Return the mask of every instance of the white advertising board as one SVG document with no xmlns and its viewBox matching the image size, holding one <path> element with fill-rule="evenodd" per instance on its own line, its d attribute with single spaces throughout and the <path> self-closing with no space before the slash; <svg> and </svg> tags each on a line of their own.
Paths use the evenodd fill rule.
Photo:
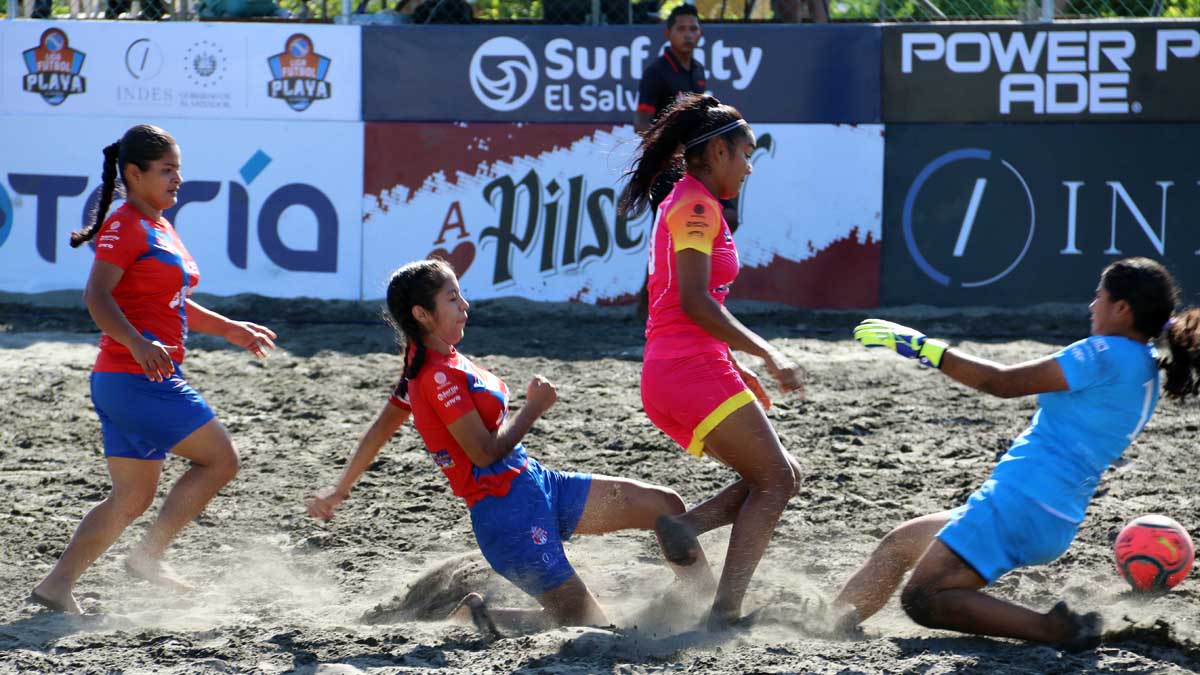
<svg viewBox="0 0 1200 675">
<path fill-rule="evenodd" d="M 350 26 L 297 25 L 184 22 L 52 21 L 21 20 L 0 23 L 0 112 L 11 114 L 88 115 L 239 119 L 325 120 L 358 121 L 361 117 L 361 29 Z"/>
<path fill-rule="evenodd" d="M 648 213 L 628 222 L 616 216 L 616 203 L 637 139 L 629 126 L 367 123 L 368 140 L 364 216 L 364 297 L 382 298 L 390 272 L 403 263 L 437 253 L 456 265 L 467 298 L 519 296 L 535 300 L 601 302 L 627 300 L 643 283 L 652 221 Z M 882 125 L 805 125 L 755 124 L 760 144 L 740 200 L 741 226 L 735 236 L 744 273 L 738 284 L 756 284 L 758 289 L 748 296 L 811 306 L 869 306 L 877 296 L 879 242 L 881 234 L 883 145 Z M 856 295 L 849 297 L 844 289 L 807 289 L 831 269 L 852 275 L 849 264 L 874 276 L 852 281 Z"/>
<path fill-rule="evenodd" d="M 223 295 L 254 293 L 270 296 L 354 299 L 360 297 L 361 262 L 362 124 L 346 122 L 293 122 L 182 120 L 154 120 L 174 136 L 181 148 L 183 183 L 176 208 L 167 213 L 200 268 L 202 279 L 198 291 Z M 103 146 L 120 138 L 127 128 L 147 120 L 103 117 L 65 120 L 49 116 L 11 116 L 0 118 L 0 284 L 0 291 L 26 293 L 83 288 L 93 257 L 90 247 L 69 248 L 69 233 L 87 222 L 99 188 Z"/>
</svg>

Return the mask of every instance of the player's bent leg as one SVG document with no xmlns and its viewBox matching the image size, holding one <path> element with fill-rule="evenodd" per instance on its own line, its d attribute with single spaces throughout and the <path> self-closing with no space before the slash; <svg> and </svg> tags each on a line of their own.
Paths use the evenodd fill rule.
<svg viewBox="0 0 1200 675">
<path fill-rule="evenodd" d="M 159 562 L 166 548 L 182 528 L 202 511 L 215 494 L 235 476 L 240 467 L 239 457 L 227 429 L 214 417 L 178 443 L 171 452 L 191 461 L 192 465 L 175 484 L 164 501 L 157 518 L 148 530 L 140 545 L 130 556 L 127 562 L 130 571 L 167 586 L 183 587 L 180 583 L 161 573 Z"/>
<path fill-rule="evenodd" d="M 947 511 L 911 519 L 898 526 L 886 534 L 869 557 L 845 584 L 835 600 L 832 607 L 835 623 L 839 628 L 850 629 L 874 615 L 883 607 L 898 588 L 904 576 L 917 562 L 949 518 L 951 513 Z"/>
<path fill-rule="evenodd" d="M 657 518 L 661 515 L 677 515 L 685 512 L 685 505 L 681 497 L 672 489 L 654 485 L 631 479 L 593 475 L 585 507 L 575 528 L 576 534 L 601 534 L 626 529 L 652 529 Z"/>
<path fill-rule="evenodd" d="M 48 576 L 34 588 L 31 599 L 49 608 L 70 613 L 79 613 L 80 609 L 71 592 L 77 579 L 113 544 L 123 531 L 147 509 L 154 499 L 163 461 L 108 457 L 107 463 L 113 486 L 108 496 L 90 510 L 80 523 L 63 553 Z"/>
<path fill-rule="evenodd" d="M 713 607 L 713 618 L 727 622 L 738 619 L 749 582 L 774 532 L 775 527 L 787 503 L 796 491 L 796 475 L 788 456 L 763 410 L 758 405 L 742 405 L 719 422 L 704 439 L 705 451 L 734 469 L 745 480 L 746 496 L 734 520 L 726 561 Z"/>
<path fill-rule="evenodd" d="M 608 617 L 584 582 L 576 575 L 574 575 L 553 589 L 537 596 L 537 600 L 558 625 L 589 626 L 603 626 L 611 624 Z"/>
<path fill-rule="evenodd" d="M 654 530 L 668 562 L 677 576 L 686 581 L 710 589 L 714 582 L 707 560 L 694 532 L 676 517 L 685 512 L 685 504 L 675 490 L 630 479 L 593 475 L 585 508 L 574 530 L 576 534 L 601 534 L 626 529 Z"/>
<path fill-rule="evenodd" d="M 1069 641 L 1076 636 L 1076 626 L 1068 616 L 1051 612 L 1043 614 L 994 597 L 980 591 L 988 582 L 939 539 L 935 539 L 918 562 L 901 595 L 901 604 L 907 614 L 916 622 L 924 626 L 986 636 L 1011 638 L 1050 643 Z"/>
</svg>

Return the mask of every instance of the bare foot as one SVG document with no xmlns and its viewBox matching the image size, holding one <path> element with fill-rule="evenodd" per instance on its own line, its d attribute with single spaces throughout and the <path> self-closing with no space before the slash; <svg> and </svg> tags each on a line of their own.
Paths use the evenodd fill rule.
<svg viewBox="0 0 1200 675">
<path fill-rule="evenodd" d="M 711 633 L 720 633 L 737 630 L 749 630 L 759 618 L 762 612 L 761 608 L 755 610 L 744 616 L 739 613 L 730 613 L 719 612 L 715 609 L 711 610 L 704 621 L 705 628 Z"/>
<path fill-rule="evenodd" d="M 184 593 L 194 590 L 192 586 L 174 577 L 168 568 L 159 560 L 135 552 L 125 559 L 124 566 L 127 572 L 137 578 L 175 592 Z"/>
<path fill-rule="evenodd" d="M 843 639 L 847 640 L 860 639 L 865 636 L 861 626 L 862 621 L 857 610 L 852 606 L 834 606 L 825 611 L 826 626 L 834 639 Z"/>
<path fill-rule="evenodd" d="M 1055 642 L 1064 649 L 1071 652 L 1077 652 L 1093 649 L 1101 644 L 1103 631 L 1103 621 L 1101 616 L 1098 612 L 1079 613 L 1072 611 L 1065 601 L 1059 601 L 1045 616 L 1065 627 L 1064 637 Z"/>
<path fill-rule="evenodd" d="M 473 624 L 478 631 L 486 636 L 497 638 L 502 637 L 487 609 L 485 601 L 480 594 L 473 592 L 465 596 L 448 616 L 447 620 L 463 623 L 469 622 Z"/>
<path fill-rule="evenodd" d="M 70 590 L 58 591 L 45 587 L 44 581 L 27 596 L 27 602 L 33 603 L 55 612 L 80 615 L 82 611 Z"/>
<path fill-rule="evenodd" d="M 696 562 L 702 550 L 694 531 L 679 519 L 668 515 L 661 515 L 656 519 L 654 528 L 660 542 L 665 559 L 672 564 L 684 567 L 692 565 Z"/>
</svg>

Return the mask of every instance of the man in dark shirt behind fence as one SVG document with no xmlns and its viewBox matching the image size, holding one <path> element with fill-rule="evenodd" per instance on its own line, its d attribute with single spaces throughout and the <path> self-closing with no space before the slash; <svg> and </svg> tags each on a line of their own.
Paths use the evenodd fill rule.
<svg viewBox="0 0 1200 675">
<path fill-rule="evenodd" d="M 635 112 L 634 129 L 640 134 L 645 132 L 659 115 L 683 93 L 704 93 L 708 87 L 705 65 L 692 57 L 701 39 L 703 32 L 696 7 L 690 4 L 683 4 L 672 9 L 667 18 L 665 32 L 669 46 L 645 68 L 639 89 L 639 103 Z M 664 176 L 659 185 L 652 190 L 651 207 L 654 212 L 670 191 L 672 185 L 679 176 Z M 736 198 L 728 200 L 720 200 L 731 232 L 735 232 L 739 224 Z M 637 299 L 636 317 L 644 322 L 648 312 L 648 301 L 645 282 Z"/>
</svg>

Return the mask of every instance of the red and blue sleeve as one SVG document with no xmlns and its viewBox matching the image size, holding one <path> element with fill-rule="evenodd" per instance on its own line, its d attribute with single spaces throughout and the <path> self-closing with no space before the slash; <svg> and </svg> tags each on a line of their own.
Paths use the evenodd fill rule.
<svg viewBox="0 0 1200 675">
<path fill-rule="evenodd" d="M 467 377 L 465 373 L 454 368 L 432 367 L 429 373 L 421 372 L 417 380 L 420 396 L 435 413 L 442 424 L 448 425 L 456 421 L 476 408 L 470 395 Z"/>
<path fill-rule="evenodd" d="M 139 257 L 149 249 L 146 232 L 135 222 L 127 222 L 117 219 L 112 219 L 104 224 L 99 231 L 95 240 L 95 259 L 115 265 L 123 270 L 127 270 Z"/>
</svg>

